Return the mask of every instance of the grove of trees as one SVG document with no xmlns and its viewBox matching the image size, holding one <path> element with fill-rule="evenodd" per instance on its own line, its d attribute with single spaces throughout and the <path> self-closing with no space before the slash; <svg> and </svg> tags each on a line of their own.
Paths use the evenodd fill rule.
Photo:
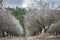
<svg viewBox="0 0 60 40">
<path fill-rule="evenodd" d="M 59 20 L 60 21 L 60 10 L 57 10 L 57 9 L 44 8 L 46 9 L 42 8 L 38 10 L 39 9 L 33 8 L 33 9 L 29 9 L 25 15 L 24 17 L 24 25 L 26 29 L 26 34 L 27 34 L 27 36 L 32 36 L 32 35 L 36 35 L 36 31 L 38 34 L 39 32 L 41 33 L 42 29 L 44 28 L 44 31 L 46 33 L 47 32 L 47 33 L 52 33 L 53 34 L 53 32 L 60 32 L 60 30 L 58 29 L 59 28 L 59 24 L 60 24 Z M 57 30 L 59 30 L 59 31 L 57 31 Z M 55 30 L 53 31 L 53 30 Z M 55 31 L 56 30 L 56 31 Z"/>
<path fill-rule="evenodd" d="M 45 33 L 54 34 L 55 33 L 56 35 L 60 33 L 60 29 L 59 28 L 60 28 L 60 10 L 57 10 L 57 9 L 52 9 L 50 8 L 52 6 L 52 8 L 54 8 L 55 2 L 52 1 L 52 3 L 50 4 L 50 1 L 46 2 L 42 0 L 36 2 L 36 0 L 33 0 L 33 3 L 32 3 L 28 5 L 28 8 L 27 8 L 28 10 L 25 9 L 25 8 L 16 7 L 16 8 L 10 8 L 10 7 L 6 7 L 5 9 L 4 8 L 2 9 L 3 5 L 2 3 L 0 3 L 0 7 L 2 8 L 0 9 L 0 31 L 2 31 L 4 33 L 4 32 L 7 32 L 7 33 L 9 32 L 12 33 L 12 34 L 20 36 L 20 33 L 22 36 L 33 36 L 33 35 L 37 35 L 38 34 L 41 33 L 42 29 L 44 29 L 44 31 Z M 59 8 L 60 6 L 58 6 Z M 1 1 L 2 2 L 2 0 Z M 50 5 L 52 5 L 50 6 Z M 14 16 L 16 16 L 14 17 Z M 19 19 L 17 20 L 17 19 Z M 18 21 L 19 20 L 19 21 Z M 3 34 L 4 35 L 4 34 Z"/>
</svg>

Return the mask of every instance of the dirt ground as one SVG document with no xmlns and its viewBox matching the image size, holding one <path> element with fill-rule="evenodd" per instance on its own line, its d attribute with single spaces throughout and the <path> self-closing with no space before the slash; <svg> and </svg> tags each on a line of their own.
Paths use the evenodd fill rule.
<svg viewBox="0 0 60 40">
<path fill-rule="evenodd" d="M 60 38 L 39 38 L 33 37 L 29 37 L 23 38 L 25 37 L 21 38 L 23 37 L 16 37 L 12 38 L 0 38 L 0 40 L 60 40 Z"/>
<path fill-rule="evenodd" d="M 50 37 L 52 36 L 48 37 L 42 38 L 38 36 L 32 36 L 28 37 L 16 37 L 10 38 L 6 37 L 4 38 L 0 38 L 0 40 L 60 40 L 60 37 Z"/>
<path fill-rule="evenodd" d="M 10 38 L 6 37 L 4 38 L 0 38 L 0 40 L 60 40 L 60 36 L 47 36 L 46 34 L 42 33 L 41 35 L 35 36 L 23 37 L 16 37 Z"/>
</svg>

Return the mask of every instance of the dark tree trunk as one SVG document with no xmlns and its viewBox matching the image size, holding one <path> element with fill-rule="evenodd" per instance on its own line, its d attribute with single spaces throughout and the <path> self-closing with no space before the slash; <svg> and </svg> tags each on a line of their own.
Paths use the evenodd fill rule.
<svg viewBox="0 0 60 40">
<path fill-rule="evenodd" d="M 3 30 L 2 32 L 2 37 L 5 37 Z"/>
</svg>

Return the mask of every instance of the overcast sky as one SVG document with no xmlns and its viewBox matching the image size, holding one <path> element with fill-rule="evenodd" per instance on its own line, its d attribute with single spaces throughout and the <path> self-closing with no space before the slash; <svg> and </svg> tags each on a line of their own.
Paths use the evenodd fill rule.
<svg viewBox="0 0 60 40">
<path fill-rule="evenodd" d="M 5 0 L 4 2 L 6 7 L 7 6 L 14 7 L 17 6 L 21 6 L 23 2 L 23 0 Z"/>
<path fill-rule="evenodd" d="M 5 6 L 9 6 L 12 7 L 21 6 L 26 7 L 31 3 L 32 3 L 33 0 L 5 0 L 4 3 L 5 1 Z M 50 3 L 55 2 L 55 5 L 60 5 L 60 0 L 50 0 L 49 1 Z M 44 0 L 44 1 L 48 1 L 48 0 Z M 38 1 L 39 1 L 40 0 L 38 0 Z"/>
</svg>

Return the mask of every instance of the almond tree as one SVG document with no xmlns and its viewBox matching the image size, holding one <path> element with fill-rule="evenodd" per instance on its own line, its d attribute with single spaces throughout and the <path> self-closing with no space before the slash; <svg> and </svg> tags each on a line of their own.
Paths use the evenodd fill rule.
<svg viewBox="0 0 60 40">
<path fill-rule="evenodd" d="M 50 8 L 46 9 L 46 8 L 38 9 L 32 8 L 34 9 L 29 9 L 25 15 L 24 18 L 24 25 L 26 29 L 27 35 L 32 35 L 37 33 L 35 32 L 41 32 L 44 27 L 45 32 L 44 30 L 45 34 L 49 28 L 50 30 L 50 25 L 53 23 L 59 22 L 57 21 L 60 20 L 60 15 L 59 17 L 60 13 L 60 10 L 52 9 L 48 9 Z"/>
<path fill-rule="evenodd" d="M 4 32 L 7 32 L 17 36 L 18 34 L 18 36 L 22 36 L 23 32 L 22 26 L 21 26 L 19 22 L 9 11 L 2 9 L 0 9 L 0 29 L 3 33 L 3 37 L 4 36 Z"/>
</svg>

